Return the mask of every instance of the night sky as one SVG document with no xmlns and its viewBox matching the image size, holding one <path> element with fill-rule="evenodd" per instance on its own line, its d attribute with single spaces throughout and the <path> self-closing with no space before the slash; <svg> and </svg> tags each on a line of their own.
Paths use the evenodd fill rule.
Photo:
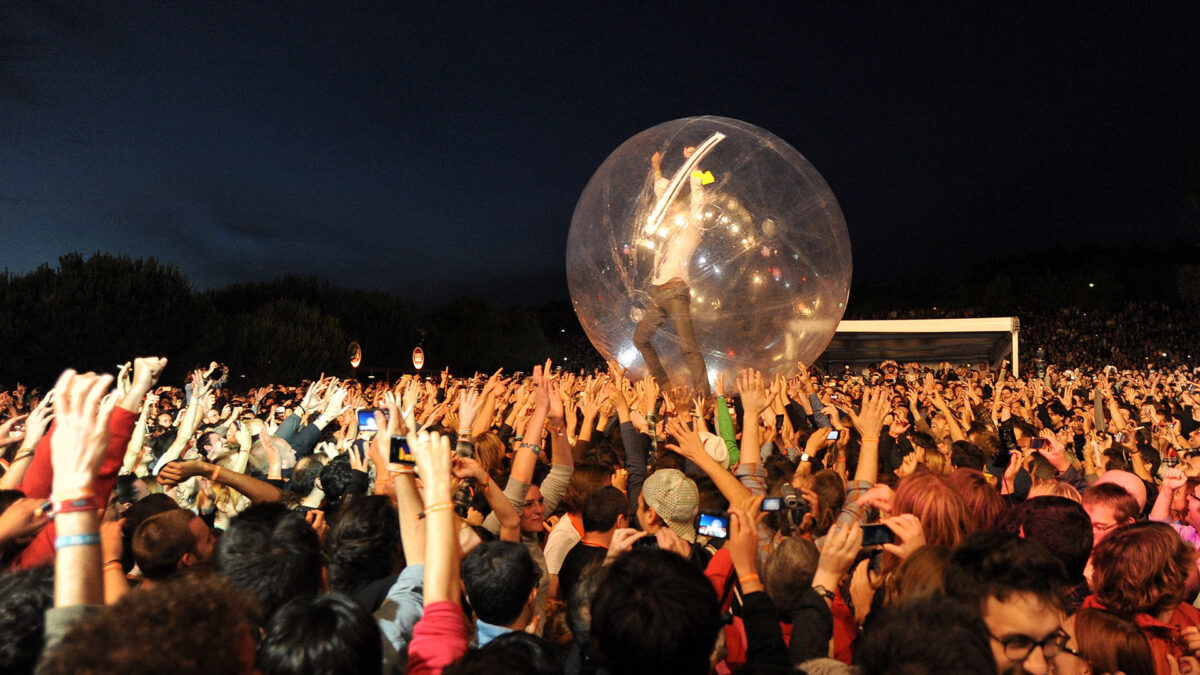
<svg viewBox="0 0 1200 675">
<path fill-rule="evenodd" d="M 965 5 L 928 9 L 878 3 L 852 8 L 786 3 L 787 12 L 705 3 L 448 3 L 423 7 L 405 2 L 14 2 L 0 3 L 0 264 L 17 274 L 71 251 L 157 256 L 205 288 L 296 273 L 430 303 L 467 293 L 505 302 L 566 299 L 564 253 L 573 205 L 593 171 L 621 142 L 645 128 L 676 118 L 708 114 L 737 118 L 768 129 L 795 146 L 823 175 L 842 204 L 853 245 L 855 278 L 886 279 L 926 270 L 961 272 L 994 255 L 1058 245 L 1195 242 L 1200 214 L 1187 203 L 1188 162 L 1200 151 L 1200 11 L 1196 3 L 1066 3 L 1066 9 L 1021 2 L 1004 12 Z"/>
</svg>

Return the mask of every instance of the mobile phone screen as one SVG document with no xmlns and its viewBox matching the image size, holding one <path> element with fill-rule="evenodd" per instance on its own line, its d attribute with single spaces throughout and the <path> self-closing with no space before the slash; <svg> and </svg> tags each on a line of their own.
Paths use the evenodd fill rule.
<svg viewBox="0 0 1200 675">
<path fill-rule="evenodd" d="M 778 497 L 768 497 L 763 499 L 760 509 L 762 511 L 780 511 L 782 504 L 782 499 Z"/>
<path fill-rule="evenodd" d="M 827 440 L 836 440 L 839 438 L 840 434 L 839 430 L 834 429 L 827 433 Z"/>
<path fill-rule="evenodd" d="M 378 432 L 378 427 L 374 415 L 374 409 L 362 409 L 357 412 L 358 418 L 358 426 L 360 432 L 365 431 Z"/>
<path fill-rule="evenodd" d="M 411 466 L 415 464 L 415 460 L 409 450 L 407 443 L 407 439 L 403 436 L 393 435 L 391 438 L 389 458 L 389 462 L 403 464 Z"/>
<path fill-rule="evenodd" d="M 724 539 L 728 537 L 729 519 L 727 515 L 707 513 L 703 513 L 698 514 L 697 533 L 712 538 L 717 538 Z"/>
</svg>

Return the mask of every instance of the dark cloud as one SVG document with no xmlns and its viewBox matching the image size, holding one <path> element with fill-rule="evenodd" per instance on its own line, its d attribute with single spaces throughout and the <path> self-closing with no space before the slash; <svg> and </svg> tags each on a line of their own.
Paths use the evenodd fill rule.
<svg viewBox="0 0 1200 675">
<path fill-rule="evenodd" d="M 627 137 L 668 119 L 708 113 L 740 118 L 770 130 L 804 153 L 831 185 L 848 219 L 858 277 L 880 278 L 902 271 L 961 271 L 995 253 L 1040 246 L 1195 238 L 1197 214 L 1187 203 L 1188 158 L 1200 147 L 1200 9 L 1154 5 L 1132 12 L 1122 4 L 982 9 L 976 6 L 821 7 L 797 4 L 776 12 L 727 6 L 672 9 L 623 3 L 564 7 L 391 3 L 166 3 L 143 5 L 99 1 L 0 3 L 1 228 L 43 233 L 7 250 L 1 264 L 21 272 L 75 248 L 155 256 L 180 268 L 202 286 L 216 286 L 289 272 L 432 299 L 466 293 L 521 299 L 565 296 L 564 247 L 574 203 L 596 166 Z"/>
</svg>

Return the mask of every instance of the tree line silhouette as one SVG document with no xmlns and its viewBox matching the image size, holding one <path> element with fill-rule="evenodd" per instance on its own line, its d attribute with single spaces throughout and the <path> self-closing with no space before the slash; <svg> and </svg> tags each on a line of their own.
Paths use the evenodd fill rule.
<svg viewBox="0 0 1200 675">
<path fill-rule="evenodd" d="M 595 368 L 603 363 L 586 338 L 567 300 L 540 306 L 499 306 L 477 298 L 459 298 L 433 307 L 414 304 L 389 293 L 354 290 L 311 278 L 288 276 L 262 283 L 246 283 L 200 291 L 180 270 L 151 258 L 72 253 L 61 256 L 56 267 L 46 263 L 26 274 L 5 273 L 0 280 L 0 389 L 20 382 L 45 388 L 65 366 L 109 372 L 134 355 L 166 355 L 170 360 L 165 382 L 181 384 L 190 368 L 216 360 L 229 365 L 234 387 L 296 382 L 323 372 L 344 377 L 411 371 L 411 353 L 418 345 L 425 351 L 427 373 L 447 367 L 457 374 L 503 367 L 513 373 L 549 356 L 568 369 Z M 935 307 L 946 315 L 1020 315 L 1067 307 L 1116 312 L 1130 301 L 1151 301 L 1200 310 L 1200 250 L 1188 243 L 1162 248 L 1089 246 L 1031 252 L 982 264 L 958 281 L 926 276 L 855 283 L 845 318 L 877 318 Z M 361 344 L 364 359 L 356 372 L 349 363 L 350 342 Z"/>
</svg>

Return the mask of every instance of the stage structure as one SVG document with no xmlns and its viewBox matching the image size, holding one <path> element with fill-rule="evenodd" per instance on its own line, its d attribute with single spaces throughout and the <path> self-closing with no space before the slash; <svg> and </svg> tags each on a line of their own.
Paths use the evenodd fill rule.
<svg viewBox="0 0 1200 675">
<path fill-rule="evenodd" d="M 901 364 L 912 362 L 934 365 L 943 362 L 954 364 L 976 364 L 985 362 L 995 369 L 1005 357 L 1010 361 L 1012 372 L 1019 375 L 1019 319 L 1015 316 L 981 318 L 908 320 L 841 321 L 832 340 L 816 362 L 829 373 L 841 369 L 845 363 L 855 370 L 891 359 Z"/>
</svg>

